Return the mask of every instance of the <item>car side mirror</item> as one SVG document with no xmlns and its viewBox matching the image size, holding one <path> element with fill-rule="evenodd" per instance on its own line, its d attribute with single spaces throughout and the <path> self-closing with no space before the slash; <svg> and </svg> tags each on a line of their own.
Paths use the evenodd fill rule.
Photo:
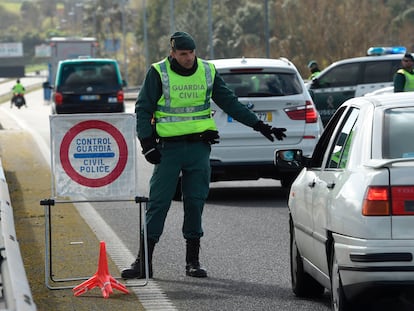
<svg viewBox="0 0 414 311">
<path fill-rule="evenodd" d="M 54 87 L 47 81 L 45 82 L 43 82 L 42 87 L 45 89 L 51 89 Z"/>
<path fill-rule="evenodd" d="M 289 149 L 287 150 L 275 150 L 274 163 L 280 172 L 288 173 L 289 172 L 295 172 L 299 173 L 305 165 L 307 159 L 303 157 L 302 150 L 298 149 Z"/>
</svg>

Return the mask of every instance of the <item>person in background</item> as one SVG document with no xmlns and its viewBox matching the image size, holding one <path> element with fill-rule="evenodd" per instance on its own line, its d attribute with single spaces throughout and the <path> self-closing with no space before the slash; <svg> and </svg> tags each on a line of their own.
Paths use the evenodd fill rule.
<svg viewBox="0 0 414 311">
<path fill-rule="evenodd" d="M 11 101 L 11 108 L 13 107 L 14 101 L 17 95 L 21 94 L 23 96 L 23 100 L 24 98 L 25 88 L 21 83 L 19 79 L 17 79 L 16 84 L 13 86 L 12 91 L 13 93 Z M 26 107 L 26 104 L 24 100 L 24 104 Z"/>
<path fill-rule="evenodd" d="M 318 76 L 320 74 L 320 70 L 316 61 L 313 60 L 308 63 L 308 67 L 311 73 L 311 75 L 307 79 L 311 81 L 314 78 Z"/>
<path fill-rule="evenodd" d="M 184 218 L 181 232 L 186 242 L 186 275 L 193 277 L 207 277 L 207 271 L 200 264 L 199 259 L 200 239 L 203 235 L 202 216 L 204 205 L 208 195 L 211 171 L 209 158 L 212 144 L 219 143 L 219 135 L 210 106 L 210 99 L 234 119 L 259 132 L 271 141 L 275 139 L 284 140 L 286 128 L 276 128 L 260 121 L 256 115 L 238 101 L 237 97 L 227 86 L 215 69 L 214 65 L 197 57 L 195 51 L 196 45 L 191 35 L 185 32 L 175 32 L 170 38 L 170 56 L 150 66 L 137 99 L 135 111 L 137 116 L 137 134 L 142 147 L 142 152 L 147 161 L 155 165 L 150 182 L 149 200 L 146 211 L 147 239 L 149 266 L 149 277 L 152 278 L 152 257 L 154 249 L 163 231 L 165 220 L 173 198 L 180 175 L 182 179 L 182 197 L 184 209 Z M 145 278 L 144 239 L 141 232 L 140 247 L 137 258 L 130 268 L 122 271 L 121 276 L 126 279 L 137 278 Z"/>
<path fill-rule="evenodd" d="M 411 53 L 405 53 L 401 61 L 402 68 L 399 69 L 394 76 L 394 92 L 403 92 L 414 91 L 414 70 L 413 72 L 414 59 Z"/>
</svg>

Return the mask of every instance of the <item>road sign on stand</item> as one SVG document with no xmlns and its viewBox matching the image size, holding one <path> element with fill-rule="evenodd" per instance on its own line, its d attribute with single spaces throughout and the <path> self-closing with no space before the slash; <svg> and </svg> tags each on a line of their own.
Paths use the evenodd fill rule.
<svg viewBox="0 0 414 311">
<path fill-rule="evenodd" d="M 98 114 L 50 115 L 52 179 L 52 194 L 55 198 L 60 197 L 80 198 L 89 200 L 128 199 L 134 198 L 137 194 L 136 173 L 136 136 L 135 132 L 136 122 L 135 114 L 119 113 Z"/>
</svg>

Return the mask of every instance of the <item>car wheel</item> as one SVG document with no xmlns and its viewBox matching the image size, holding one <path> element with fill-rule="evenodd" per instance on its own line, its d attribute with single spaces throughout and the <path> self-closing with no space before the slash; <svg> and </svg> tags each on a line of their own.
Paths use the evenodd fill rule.
<svg viewBox="0 0 414 311">
<path fill-rule="evenodd" d="M 309 274 L 304 271 L 302 258 L 299 251 L 297 247 L 295 235 L 294 231 L 294 227 L 292 219 L 290 217 L 290 261 L 291 279 L 291 283 L 292 289 L 296 296 L 301 297 L 319 297 L 323 295 L 324 291 L 324 287 L 320 284 L 313 278 Z"/>
<path fill-rule="evenodd" d="M 179 178 L 177 183 L 176 190 L 174 194 L 173 200 L 176 201 L 181 201 L 182 199 L 182 180 L 183 179 Z"/>
<path fill-rule="evenodd" d="M 331 258 L 331 277 L 330 275 L 331 283 L 331 303 L 333 311 L 346 311 L 352 309 L 349 302 L 346 298 L 343 289 L 339 271 L 339 267 L 334 248 L 332 245 Z"/>
</svg>

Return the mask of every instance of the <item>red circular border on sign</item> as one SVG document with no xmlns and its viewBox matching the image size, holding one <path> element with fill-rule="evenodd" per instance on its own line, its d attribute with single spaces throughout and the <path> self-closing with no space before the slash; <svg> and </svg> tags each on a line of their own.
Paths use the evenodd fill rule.
<svg viewBox="0 0 414 311">
<path fill-rule="evenodd" d="M 121 132 L 114 126 L 106 122 L 98 120 L 87 120 L 79 123 L 71 128 L 63 137 L 60 149 L 60 160 L 63 168 L 69 177 L 81 185 L 95 188 L 104 186 L 110 184 L 120 176 L 125 168 L 127 163 L 128 153 L 128 148 L 125 140 Z M 98 129 L 107 132 L 114 138 L 118 145 L 119 151 L 119 159 L 117 164 L 110 174 L 103 177 L 94 179 L 85 177 L 78 173 L 73 167 L 69 159 L 69 147 L 76 135 L 85 130 L 89 130 L 90 129 Z"/>
</svg>

